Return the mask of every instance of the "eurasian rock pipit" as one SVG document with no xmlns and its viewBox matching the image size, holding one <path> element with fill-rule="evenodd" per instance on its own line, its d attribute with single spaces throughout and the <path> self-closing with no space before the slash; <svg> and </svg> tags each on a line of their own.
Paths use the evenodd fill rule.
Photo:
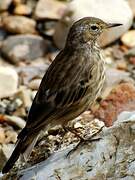
<svg viewBox="0 0 135 180">
<path fill-rule="evenodd" d="M 22 153 L 26 159 L 31 152 L 38 138 L 38 136 L 41 130 L 46 130 L 49 128 L 59 124 L 65 126 L 67 122 L 75 118 L 90 107 L 99 95 L 103 86 L 105 79 L 104 61 L 101 55 L 100 47 L 97 44 L 97 40 L 100 35 L 105 29 L 121 25 L 122 24 L 109 24 L 97 18 L 91 17 L 86 17 L 74 23 L 69 32 L 66 43 L 64 48 L 57 56 L 48 69 L 43 78 L 41 84 L 31 107 L 26 125 L 23 129 L 18 136 L 18 140 L 14 151 L 4 167 L 2 172 L 5 173 L 9 171 Z"/>
</svg>

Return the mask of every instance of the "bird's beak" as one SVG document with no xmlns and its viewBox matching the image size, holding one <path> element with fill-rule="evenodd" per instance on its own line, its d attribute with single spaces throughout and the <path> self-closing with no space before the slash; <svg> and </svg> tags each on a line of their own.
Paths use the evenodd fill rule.
<svg viewBox="0 0 135 180">
<path fill-rule="evenodd" d="M 116 23 L 108 23 L 106 28 L 110 28 L 120 26 L 124 24 Z"/>
</svg>

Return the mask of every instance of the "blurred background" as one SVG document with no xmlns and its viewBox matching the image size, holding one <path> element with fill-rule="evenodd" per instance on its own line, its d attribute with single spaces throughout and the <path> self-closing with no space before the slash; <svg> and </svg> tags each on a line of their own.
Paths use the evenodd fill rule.
<svg viewBox="0 0 135 180">
<path fill-rule="evenodd" d="M 107 76 L 106 83 L 103 93 L 94 106 L 75 120 L 72 126 L 76 128 L 81 127 L 86 127 L 90 129 L 91 134 L 102 127 L 104 122 L 106 126 L 111 126 L 121 112 L 126 111 L 135 111 L 135 0 L 74 0 L 70 1 L 58 0 L 0 0 L 0 170 L 10 155 L 17 139 L 17 135 L 24 126 L 27 119 L 27 114 L 30 108 L 33 99 L 37 91 L 42 78 L 50 64 L 58 53 L 64 46 L 68 31 L 73 22 L 85 16 L 92 16 L 97 17 L 109 23 L 122 23 L 123 26 L 111 29 L 103 34 L 99 41 L 99 43 L 103 49 L 104 57 L 106 64 L 106 72 Z M 37 146 L 37 150 L 33 151 L 31 164 L 45 160 L 53 150 L 58 148 L 61 140 L 63 131 L 58 127 L 55 129 L 50 130 L 49 135 L 44 139 L 47 135 L 43 134 L 41 140 Z M 69 133 L 65 138 L 63 144 L 65 146 L 72 143 L 72 141 L 77 141 L 73 134 Z M 45 155 L 39 156 L 41 146 Z"/>
</svg>

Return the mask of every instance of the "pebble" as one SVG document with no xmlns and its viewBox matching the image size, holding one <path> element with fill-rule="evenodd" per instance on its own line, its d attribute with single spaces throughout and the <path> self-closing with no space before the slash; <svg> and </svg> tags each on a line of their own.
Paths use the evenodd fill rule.
<svg viewBox="0 0 135 180">
<path fill-rule="evenodd" d="M 30 80 L 29 87 L 30 88 L 33 90 L 38 90 L 39 88 L 40 82 L 41 84 L 41 79 L 35 79 L 31 81 Z"/>
<path fill-rule="evenodd" d="M 16 6 L 14 10 L 14 14 L 19 15 L 30 15 L 32 13 L 32 9 L 24 4 L 20 4 Z"/>
<path fill-rule="evenodd" d="M 4 117 L 7 123 L 12 124 L 14 126 L 16 126 L 22 129 L 22 127 L 23 129 L 26 123 L 22 118 L 16 116 L 12 116 L 6 115 Z"/>
<path fill-rule="evenodd" d="M 12 33 L 23 34 L 35 34 L 36 32 L 36 22 L 32 19 L 27 17 L 21 16 L 17 16 L 18 15 L 14 16 L 8 16 L 3 18 L 2 23 L 4 24 L 2 24 L 4 29 Z"/>
<path fill-rule="evenodd" d="M 0 42 L 2 42 L 7 36 L 7 32 L 2 28 L 0 28 Z"/>
<path fill-rule="evenodd" d="M 129 30 L 131 31 L 127 31 L 121 38 L 122 43 L 127 46 L 131 48 L 135 46 L 135 30 Z"/>
<path fill-rule="evenodd" d="M 4 57 L 6 58 L 11 62 L 15 64 L 21 61 L 30 61 L 43 56 L 45 55 L 47 51 L 47 47 L 48 41 L 45 40 L 41 37 L 37 35 L 17 35 L 15 36 L 11 36 L 6 39 L 3 43 L 1 50 Z"/>
<path fill-rule="evenodd" d="M 134 15 L 135 18 L 135 0 L 128 0 L 130 7 Z"/>
<path fill-rule="evenodd" d="M 21 99 L 23 103 L 23 106 L 26 108 L 30 108 L 30 107 L 32 103 L 32 91 L 31 90 L 26 88 L 25 86 L 21 86 L 17 93 L 16 92 L 16 97 L 17 97 Z"/>
<path fill-rule="evenodd" d="M 17 132 L 16 132 L 12 129 L 10 129 L 6 131 L 5 134 L 6 137 L 5 142 L 6 144 L 11 143 L 15 143 L 17 140 L 17 136 L 18 136 Z"/>
<path fill-rule="evenodd" d="M 125 56 L 126 58 L 135 57 L 135 47 L 134 47 L 130 49 L 125 53 Z"/>
<path fill-rule="evenodd" d="M 0 145 L 0 158 L 1 156 L 0 161 L 0 170 L 2 170 L 3 166 L 10 156 L 13 151 L 14 147 L 14 144 L 4 144 Z"/>
<path fill-rule="evenodd" d="M 8 9 L 12 1 L 13 0 L 0 0 L 0 12 L 4 11 Z"/>
<path fill-rule="evenodd" d="M 36 19 L 42 19 L 46 18 L 53 19 L 60 19 L 63 14 L 66 7 L 66 5 L 62 2 L 55 0 L 39 0 L 36 7 L 34 15 Z"/>
<path fill-rule="evenodd" d="M 117 69 L 125 71 L 127 70 L 127 62 L 124 60 L 122 60 L 118 62 L 117 65 Z"/>
<path fill-rule="evenodd" d="M 31 65 L 23 67 L 18 67 L 17 70 L 18 73 L 21 80 L 22 80 L 22 84 L 27 86 L 29 87 L 30 80 L 31 81 L 34 79 L 41 79 L 45 73 L 49 66 L 49 64 L 43 63 L 45 64 L 41 64 L 37 66 L 35 65 Z"/>
<path fill-rule="evenodd" d="M 46 36 L 46 35 L 49 36 L 53 36 L 55 30 L 56 22 L 57 24 L 56 20 L 54 21 L 49 21 L 51 20 L 47 21 L 40 21 L 37 23 L 37 27 L 38 31 L 41 35 Z"/>
<path fill-rule="evenodd" d="M 20 107 L 22 106 L 23 102 L 20 100 L 22 99 L 16 98 L 8 102 L 6 109 L 6 112 L 9 114 L 13 113 L 15 111 Z"/>
<path fill-rule="evenodd" d="M 9 67 L 0 67 L 0 98 L 9 97 L 13 95 L 17 90 L 18 84 L 18 75 L 14 69 Z"/>
<path fill-rule="evenodd" d="M 97 17 L 109 23 L 121 23 L 124 25 L 119 27 L 118 27 L 107 30 L 101 35 L 100 40 L 100 44 L 101 46 L 105 46 L 119 38 L 124 33 L 129 29 L 132 24 L 133 18 L 133 14 L 131 10 L 127 1 L 123 0 L 102 0 L 98 1 L 98 3 L 94 0 L 74 0 L 69 3 L 65 12 L 58 24 L 56 25 L 55 32 L 53 38 L 55 43 L 58 48 L 63 48 L 65 44 L 66 39 L 69 28 L 73 23 L 81 18 L 90 16 Z M 116 8 L 111 8 L 114 7 Z"/>
<path fill-rule="evenodd" d="M 22 4 L 22 0 L 12 0 L 14 5 Z"/>
<path fill-rule="evenodd" d="M 83 127 L 81 123 L 80 122 L 76 122 L 74 125 L 74 127 L 75 129 L 80 128 L 82 128 Z"/>
<path fill-rule="evenodd" d="M 5 135 L 4 130 L 1 126 L 0 129 L 0 144 L 4 144 L 5 142 Z"/>
</svg>

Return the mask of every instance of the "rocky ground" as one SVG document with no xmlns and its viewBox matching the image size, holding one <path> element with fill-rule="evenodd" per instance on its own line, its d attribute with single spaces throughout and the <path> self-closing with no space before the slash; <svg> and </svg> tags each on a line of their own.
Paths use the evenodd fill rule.
<svg viewBox="0 0 135 180">
<path fill-rule="evenodd" d="M 27 114 L 40 83 L 43 76 L 48 67 L 64 44 L 67 32 L 72 23 L 78 19 L 85 16 L 96 16 L 107 21 L 123 23 L 122 27 L 104 33 L 99 42 L 102 47 L 106 64 L 106 72 L 107 76 L 106 83 L 102 96 L 97 101 L 94 106 L 82 115 L 68 125 L 76 128 L 81 135 L 86 138 L 101 131 L 104 126 L 112 126 L 117 119 L 118 115 L 124 111 L 135 111 L 135 7 L 135 0 L 128 0 L 128 2 L 124 0 L 116 1 L 118 0 L 101 0 L 101 4 L 97 4 L 94 0 L 89 1 L 85 0 L 63 1 L 53 0 L 1 0 L 0 3 L 0 171 L 10 155 L 14 147 L 18 134 L 25 125 Z M 56 127 L 56 128 L 42 134 L 27 164 L 22 164 L 19 160 L 11 174 L 16 172 L 18 168 L 22 169 L 28 167 L 44 160 L 52 154 L 55 150 L 63 149 L 69 145 L 79 141 L 74 135 L 69 132 L 65 133 L 61 127 Z"/>
</svg>

